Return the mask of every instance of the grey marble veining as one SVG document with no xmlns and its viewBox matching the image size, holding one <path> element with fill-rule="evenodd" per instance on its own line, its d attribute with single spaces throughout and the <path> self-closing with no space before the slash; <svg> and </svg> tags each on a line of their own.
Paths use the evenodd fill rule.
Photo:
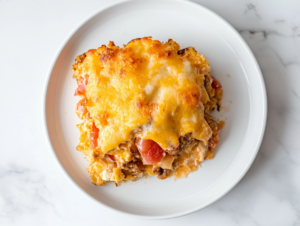
<svg viewBox="0 0 300 226">
<path fill-rule="evenodd" d="M 236 28 L 251 48 L 262 70 L 266 85 L 268 98 L 268 119 L 265 135 L 258 155 L 249 171 L 237 186 L 224 197 L 210 206 L 193 214 L 175 219 L 156 221 L 147 221 L 116 215 L 100 206 L 80 193 L 61 173 L 55 163 L 47 145 L 43 132 L 41 111 L 45 74 L 57 49 L 66 36 L 79 22 L 96 9 L 109 2 L 108 0 L 100 0 L 77 1 L 0 0 L 0 59 L 1 89 L 0 101 L 1 105 L 0 130 L 1 143 L 0 168 L 0 225 L 120 225 L 173 225 L 215 225 L 246 226 L 250 225 L 269 226 L 300 226 L 300 77 L 300 1 L 277 1 L 231 0 L 219 1 L 197 0 L 197 2 L 216 12 Z"/>
</svg>

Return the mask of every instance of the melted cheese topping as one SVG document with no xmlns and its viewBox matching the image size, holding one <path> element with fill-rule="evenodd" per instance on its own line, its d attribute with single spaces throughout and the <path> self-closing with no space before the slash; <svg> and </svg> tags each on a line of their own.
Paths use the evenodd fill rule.
<svg viewBox="0 0 300 226">
<path fill-rule="evenodd" d="M 204 77 L 210 70 L 209 63 L 204 56 L 200 55 L 192 48 L 188 48 L 183 51 L 179 51 L 180 46 L 175 42 L 170 40 L 165 44 L 148 37 L 134 40 L 122 48 L 116 47 L 112 41 L 108 46 L 102 46 L 96 50 L 89 50 L 84 60 L 76 64 L 75 78 L 88 78 L 85 95 L 87 102 L 86 107 L 97 128 L 99 129 L 98 148 L 102 154 L 115 149 L 120 144 L 130 139 L 133 134 L 142 138 L 154 140 L 164 149 L 172 148 L 179 146 L 179 137 L 191 132 L 195 138 L 202 141 L 206 144 L 212 133 L 210 128 L 204 118 L 204 110 L 203 103 L 207 102 L 209 98 L 204 87 Z M 134 133 L 138 128 L 142 128 L 142 132 Z"/>
</svg>

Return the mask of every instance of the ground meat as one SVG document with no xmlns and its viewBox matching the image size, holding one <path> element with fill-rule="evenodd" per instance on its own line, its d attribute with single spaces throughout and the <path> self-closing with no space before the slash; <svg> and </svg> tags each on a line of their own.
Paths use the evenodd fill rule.
<svg viewBox="0 0 300 226">
<path fill-rule="evenodd" d="M 127 163 L 121 164 L 121 169 L 125 176 L 131 175 L 133 178 L 131 179 L 135 180 L 142 177 L 144 174 L 144 167 L 142 162 L 141 161 L 141 160 L 135 158 L 131 161 Z"/>
<path fill-rule="evenodd" d="M 207 92 L 210 98 L 208 102 L 204 104 L 206 114 L 209 114 L 215 110 L 216 107 L 219 112 L 220 110 L 221 104 L 221 100 L 223 95 L 223 91 L 222 88 L 220 88 L 216 89 L 212 88 L 211 84 L 213 81 L 213 79 L 211 75 L 207 76 L 205 76 L 204 84 Z"/>
<path fill-rule="evenodd" d="M 133 157 L 137 159 L 141 159 L 141 156 L 135 144 L 133 145 L 131 145 L 130 148 L 130 152 Z"/>
<path fill-rule="evenodd" d="M 219 138 L 219 135 L 220 131 L 218 123 L 215 121 L 213 117 L 209 115 L 205 115 L 205 118 L 211 128 L 213 133 L 212 136 L 209 141 L 209 148 L 213 148 L 213 149 L 217 146 Z"/>
<path fill-rule="evenodd" d="M 215 149 L 218 143 L 219 139 L 220 127 L 218 123 L 217 123 L 213 117 L 207 114 L 206 113 L 205 118 L 206 120 L 210 127 L 211 127 L 212 131 L 212 136 L 208 142 L 208 150 L 207 154 L 206 159 L 212 159 L 214 156 Z"/>
<path fill-rule="evenodd" d="M 192 133 L 190 133 L 186 134 L 186 135 L 182 137 L 182 135 L 179 139 L 179 143 L 180 143 L 179 147 L 179 151 L 180 151 L 185 147 L 195 141 L 195 139 L 192 135 Z"/>
<path fill-rule="evenodd" d="M 153 166 L 152 170 L 155 175 L 157 175 L 158 180 L 159 179 L 163 179 L 162 180 L 167 178 L 169 175 L 171 171 L 172 170 L 166 169 L 162 169 L 161 167 L 157 166 Z"/>
</svg>

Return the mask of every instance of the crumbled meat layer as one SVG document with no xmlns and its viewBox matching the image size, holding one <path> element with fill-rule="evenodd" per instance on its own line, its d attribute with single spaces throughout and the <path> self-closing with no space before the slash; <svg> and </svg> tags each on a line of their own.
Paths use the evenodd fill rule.
<svg viewBox="0 0 300 226">
<path fill-rule="evenodd" d="M 121 164 L 121 167 L 123 174 L 124 172 L 125 178 L 131 177 L 129 178 L 133 181 L 134 181 L 142 177 L 143 177 L 144 173 L 144 166 L 141 160 L 139 159 L 135 159 L 127 163 Z"/>
<path fill-rule="evenodd" d="M 205 76 L 204 84 L 207 92 L 209 96 L 210 100 L 205 104 L 204 105 L 206 114 L 209 114 L 214 111 L 216 107 L 219 112 L 221 105 L 221 100 L 223 95 L 223 91 L 222 88 L 218 89 L 213 89 L 211 83 L 212 85 L 213 79 L 212 77 L 209 73 L 209 76 Z"/>
<path fill-rule="evenodd" d="M 160 179 L 165 179 L 171 174 L 171 170 L 167 169 L 162 169 L 162 168 L 157 166 L 153 166 L 152 170 L 155 175 L 157 175 L 157 178 Z"/>
</svg>

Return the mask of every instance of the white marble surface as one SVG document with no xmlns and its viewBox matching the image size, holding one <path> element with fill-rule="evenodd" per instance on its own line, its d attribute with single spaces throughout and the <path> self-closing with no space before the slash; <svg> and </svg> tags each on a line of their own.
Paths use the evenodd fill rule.
<svg viewBox="0 0 300 226">
<path fill-rule="evenodd" d="M 231 225 L 295 226 L 300 224 L 300 142 L 300 71 L 300 1 L 292 0 L 285 1 L 231 0 L 214 1 L 208 0 L 196 0 L 201 4 L 216 12 L 234 26 L 242 35 L 254 53 L 262 70 L 266 84 L 268 97 L 268 119 L 265 136 L 257 158 L 249 171 L 237 186 L 224 197 L 207 208 L 190 215 L 174 219 L 154 221 L 141 220 L 118 215 L 104 208 L 87 198 L 68 181 L 57 166 L 47 145 L 42 124 L 42 96 L 46 74 L 51 61 L 60 44 L 73 28 L 83 19 L 100 7 L 110 2 L 109 0 L 67 0 L 63 1 L 57 0 L 48 1 L 36 0 L 0 0 L 0 70 L 1 88 L 0 135 L 1 139 L 0 176 L 0 225 L 121 225 L 173 225 Z"/>
</svg>

